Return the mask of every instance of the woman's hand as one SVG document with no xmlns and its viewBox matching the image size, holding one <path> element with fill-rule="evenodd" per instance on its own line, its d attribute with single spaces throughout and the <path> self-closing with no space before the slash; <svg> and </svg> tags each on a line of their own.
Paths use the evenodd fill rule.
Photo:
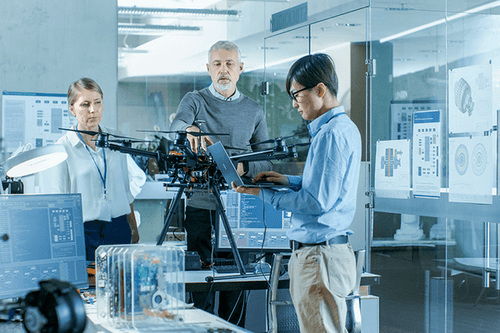
<svg viewBox="0 0 500 333">
<path fill-rule="evenodd" d="M 140 239 L 139 232 L 137 228 L 137 227 L 133 229 L 131 227 L 131 240 L 132 244 L 134 244 L 138 243 Z"/>
<path fill-rule="evenodd" d="M 137 224 L 135 217 L 133 206 L 132 202 L 130 205 L 131 211 L 132 212 L 127 215 L 127 221 L 129 225 L 131 232 L 131 243 L 134 244 L 138 243 L 140 239 Z"/>
</svg>

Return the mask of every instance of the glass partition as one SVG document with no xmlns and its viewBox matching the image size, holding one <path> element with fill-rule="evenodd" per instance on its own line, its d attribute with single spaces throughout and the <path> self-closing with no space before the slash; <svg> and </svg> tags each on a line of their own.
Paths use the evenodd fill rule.
<svg viewBox="0 0 500 333">
<path fill-rule="evenodd" d="M 307 2 L 307 20 L 278 30 L 271 30 L 272 16 L 302 4 L 292 1 L 222 1 L 217 6 L 240 12 L 241 18 L 219 21 L 212 37 L 224 29 L 219 39 L 232 39 L 241 47 L 245 69 L 237 85 L 241 91 L 261 104 L 265 112 L 270 138 L 287 137 L 288 144 L 308 141 L 307 124 L 293 108 L 285 89 L 286 73 L 295 60 L 308 53 L 325 52 L 335 59 L 340 83 L 338 99 L 347 109 L 363 136 L 363 166 L 357 214 L 354 225 L 364 225 L 354 234 L 367 236 L 356 248 L 364 247 L 369 251 L 365 269 L 382 277 L 368 292 L 379 297 L 379 332 L 495 332 L 500 324 L 495 302 L 500 286 L 497 277 L 499 272 L 498 183 L 498 120 L 499 58 L 500 2 L 479 0 L 457 1 L 436 0 L 396 2 L 391 0 Z M 180 101 L 186 92 L 209 86 L 210 78 L 205 71 L 206 51 L 188 52 L 192 48 L 186 44 L 183 61 L 165 62 L 164 67 L 178 69 L 175 73 L 164 71 L 163 65 L 158 67 L 159 75 L 122 76 L 119 69 L 118 102 L 118 124 L 123 133 L 135 136 L 135 129 L 168 128 Z M 276 171 L 300 175 L 308 148 L 301 148 L 297 159 L 275 162 Z M 163 46 L 157 57 L 176 52 Z M 138 54 L 126 60 L 140 61 L 142 57 Z M 144 149 L 157 149 L 154 144 Z"/>
<path fill-rule="evenodd" d="M 488 332 L 497 330 L 500 320 L 497 311 L 499 257 L 498 199 L 497 195 L 498 161 L 497 129 L 498 121 L 498 43 L 492 43 L 499 29 L 498 3 L 479 1 L 458 2 L 440 1 L 416 1 L 403 4 L 393 1 L 375 1 L 370 8 L 371 38 L 369 59 L 376 65 L 369 82 L 370 130 L 370 155 L 374 198 L 372 212 L 371 271 L 382 276 L 380 285 L 373 286 L 372 293 L 380 297 L 380 331 L 429 332 Z"/>
<path fill-rule="evenodd" d="M 303 142 L 308 141 L 307 123 L 303 120 L 301 116 L 292 106 L 292 101 L 286 90 L 285 81 L 289 69 L 294 62 L 301 57 L 309 53 L 309 42 L 310 38 L 309 27 L 306 26 L 273 36 L 265 38 L 266 60 L 266 81 L 269 88 L 269 92 L 265 97 L 265 102 L 266 116 L 270 138 L 286 137 L 287 144 Z M 306 157 L 307 147 L 297 147 L 299 156 L 294 160 L 289 159 L 281 161 L 273 161 L 276 171 L 288 174 L 300 174 Z"/>
</svg>

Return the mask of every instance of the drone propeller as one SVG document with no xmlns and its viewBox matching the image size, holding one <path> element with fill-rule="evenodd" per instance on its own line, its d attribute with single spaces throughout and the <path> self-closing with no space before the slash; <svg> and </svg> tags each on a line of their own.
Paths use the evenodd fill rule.
<svg viewBox="0 0 500 333">
<path fill-rule="evenodd" d="M 60 130 L 71 131 L 79 133 L 81 133 L 94 136 L 95 135 L 99 134 L 99 132 L 92 131 L 80 130 L 69 128 L 57 128 Z"/>
<path fill-rule="evenodd" d="M 126 139 L 130 139 L 135 140 L 135 138 L 132 138 L 120 135 L 110 133 L 102 132 L 90 131 L 84 130 L 80 130 L 69 128 L 59 128 L 59 130 L 73 131 L 74 132 L 81 133 L 89 135 L 94 136 L 99 134 L 112 136 L 116 138 Z"/>
<path fill-rule="evenodd" d="M 145 140 L 135 139 L 129 138 L 131 139 L 108 139 L 108 142 L 119 143 L 136 143 L 143 142 L 141 143 L 148 142 L 153 142 L 150 140 Z"/>
<path fill-rule="evenodd" d="M 264 141 L 255 143 L 251 143 L 250 146 L 258 145 L 263 144 L 273 143 L 282 141 L 292 137 L 294 137 L 294 135 L 289 135 L 291 136 L 287 136 L 281 137 L 282 136 L 272 139 L 271 139 Z"/>
<path fill-rule="evenodd" d="M 199 136 L 199 137 L 203 136 L 216 135 L 230 135 L 227 133 L 213 133 L 197 132 L 177 131 L 162 131 L 142 130 L 137 130 L 137 132 L 159 133 L 170 133 L 185 134 L 189 134 L 195 136 Z"/>
<path fill-rule="evenodd" d="M 292 144 L 289 146 L 307 146 L 311 144 L 310 142 L 304 142 L 306 143 L 300 143 Z"/>
</svg>

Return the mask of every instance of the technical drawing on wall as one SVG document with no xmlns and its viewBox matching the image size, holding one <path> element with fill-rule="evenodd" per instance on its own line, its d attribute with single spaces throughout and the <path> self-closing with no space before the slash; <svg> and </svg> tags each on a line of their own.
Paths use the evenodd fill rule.
<svg viewBox="0 0 500 333">
<path fill-rule="evenodd" d="M 495 122 L 493 114 L 497 114 L 491 111 L 499 109 L 493 106 L 494 91 L 500 89 L 493 84 L 493 73 L 494 69 L 491 64 L 486 64 L 454 69 L 449 71 L 449 133 L 461 133 L 468 132 L 472 133 L 490 130 Z"/>
<path fill-rule="evenodd" d="M 40 147 L 52 144 L 64 134 L 59 128 L 68 128 L 76 124 L 76 118 L 68 111 L 67 98 L 66 94 L 33 93 L 19 92 L 3 92 L 2 97 L 2 131 L 4 142 L 4 150 L 9 155 L 15 151 L 19 146 L 31 143 L 32 147 Z"/>
<path fill-rule="evenodd" d="M 377 141 L 376 157 L 377 165 L 375 172 L 375 190 L 376 196 L 384 197 L 409 199 L 410 185 L 410 140 L 393 140 L 389 141 Z"/>
<path fill-rule="evenodd" d="M 492 146 L 493 136 L 469 136 L 465 137 L 449 137 L 450 158 L 449 177 L 449 201 L 454 202 L 460 202 L 492 204 L 492 189 L 494 186 L 494 165 L 496 158 Z"/>
<path fill-rule="evenodd" d="M 440 197 L 441 177 L 441 135 L 440 110 L 432 110 L 430 111 L 421 111 L 414 113 L 413 132 L 413 160 L 413 178 L 413 192 L 414 196 L 436 197 Z"/>
<path fill-rule="evenodd" d="M 413 113 L 420 111 L 441 110 L 445 109 L 445 101 L 419 100 L 413 101 L 391 101 L 391 139 L 396 140 L 411 139 L 412 137 Z"/>
</svg>

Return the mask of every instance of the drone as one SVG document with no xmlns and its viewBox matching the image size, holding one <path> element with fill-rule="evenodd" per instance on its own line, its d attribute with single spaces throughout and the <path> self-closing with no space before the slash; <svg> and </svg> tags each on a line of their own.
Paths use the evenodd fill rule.
<svg viewBox="0 0 500 333">
<path fill-rule="evenodd" d="M 206 188 L 210 179 L 216 172 L 216 165 L 205 151 L 199 149 L 197 153 L 192 151 L 187 137 L 188 132 L 184 131 L 176 131 L 168 132 L 177 134 L 174 143 L 177 150 L 171 151 L 166 154 L 159 151 L 153 152 L 148 151 L 131 147 L 132 143 L 139 142 L 147 142 L 147 140 L 141 140 L 129 137 L 100 131 L 98 132 L 64 128 L 59 128 L 62 130 L 72 131 L 89 135 L 97 136 L 95 142 L 97 147 L 103 148 L 107 148 L 113 151 L 117 151 L 135 156 L 139 156 L 156 159 L 158 164 L 162 164 L 172 178 L 171 185 L 178 184 L 185 185 L 190 188 Z M 194 132 L 189 134 L 201 136 L 204 135 L 213 135 L 216 133 L 202 133 Z M 165 133 L 157 131 L 140 131 L 146 132 Z"/>
<path fill-rule="evenodd" d="M 208 188 L 211 179 L 219 180 L 221 176 L 217 169 L 216 165 L 209 153 L 200 147 L 195 153 L 192 149 L 187 135 L 197 136 L 230 135 L 226 133 L 190 132 L 184 130 L 174 131 L 166 131 L 136 130 L 139 132 L 176 134 L 173 145 L 177 149 L 166 154 L 158 151 L 154 152 L 147 151 L 131 147 L 132 143 L 148 141 L 120 135 L 98 131 L 94 131 L 80 130 L 68 128 L 59 128 L 62 130 L 77 132 L 98 137 L 95 141 L 97 147 L 106 148 L 135 156 L 139 156 L 156 159 L 158 164 L 162 164 L 173 180 L 166 186 L 179 186 L 177 184 L 183 184 L 190 188 Z M 293 134 L 289 136 L 282 136 L 264 141 L 250 144 L 251 147 L 268 144 L 274 144 L 272 148 L 256 151 L 252 151 L 238 155 L 231 156 L 231 160 L 236 164 L 240 162 L 246 163 L 251 161 L 280 160 L 288 158 L 296 158 L 298 155 L 295 147 L 309 145 L 309 142 L 301 143 L 287 144 L 286 140 L 293 137 Z"/>
<path fill-rule="evenodd" d="M 68 130 L 90 135 L 97 136 L 96 146 L 133 155 L 157 159 L 158 164 L 163 164 L 168 174 L 172 176 L 172 181 L 164 185 L 179 188 L 171 206 L 156 245 L 162 245 L 164 241 L 174 214 L 180 204 L 183 193 L 188 197 L 193 194 L 193 188 L 208 189 L 214 196 L 218 212 L 224 226 L 241 278 L 247 276 L 221 199 L 220 191 L 229 188 L 222 180 L 222 175 L 211 155 L 200 147 L 194 152 L 187 137 L 188 134 L 195 136 L 220 135 L 229 135 L 224 133 L 215 133 L 176 131 L 148 131 L 138 130 L 142 132 L 167 133 L 175 133 L 176 135 L 173 145 L 177 150 L 171 151 L 166 154 L 159 151 L 151 152 L 130 147 L 132 142 L 137 142 L 137 139 L 109 133 L 60 128 L 62 130 Z M 253 144 L 253 145 L 270 143 L 274 143 L 274 148 L 231 157 L 234 163 L 263 160 L 282 159 L 289 157 L 297 157 L 295 146 L 304 144 L 287 145 L 285 141 L 288 137 L 280 137 L 275 139 Z"/>
</svg>

